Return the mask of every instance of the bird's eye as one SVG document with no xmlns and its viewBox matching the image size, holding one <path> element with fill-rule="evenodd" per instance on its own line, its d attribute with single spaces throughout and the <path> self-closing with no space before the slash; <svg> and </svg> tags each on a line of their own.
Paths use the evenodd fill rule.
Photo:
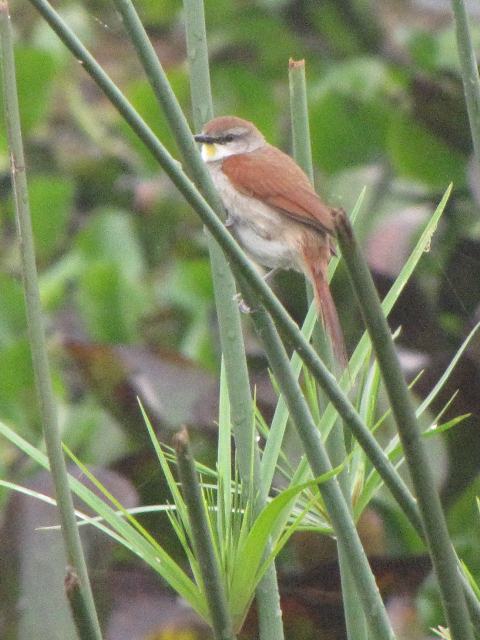
<svg viewBox="0 0 480 640">
<path fill-rule="evenodd" d="M 226 143 L 231 142 L 234 140 L 235 136 L 232 134 L 228 134 L 224 136 L 224 140 Z"/>
</svg>

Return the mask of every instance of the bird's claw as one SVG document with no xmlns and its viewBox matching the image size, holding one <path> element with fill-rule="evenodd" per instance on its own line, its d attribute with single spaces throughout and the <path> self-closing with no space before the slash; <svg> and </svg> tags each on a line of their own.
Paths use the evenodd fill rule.
<svg viewBox="0 0 480 640">
<path fill-rule="evenodd" d="M 238 293 L 234 295 L 233 299 L 237 302 L 240 312 L 246 314 L 250 314 L 252 311 L 251 307 L 245 302 L 240 293 Z"/>
</svg>

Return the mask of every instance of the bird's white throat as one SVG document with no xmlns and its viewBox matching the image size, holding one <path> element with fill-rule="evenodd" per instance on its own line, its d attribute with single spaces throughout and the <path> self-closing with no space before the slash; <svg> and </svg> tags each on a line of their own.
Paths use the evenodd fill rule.
<svg viewBox="0 0 480 640">
<path fill-rule="evenodd" d="M 227 146 L 229 145 L 214 143 L 203 143 L 201 148 L 201 152 L 202 158 L 205 162 L 214 162 L 229 156 L 232 155 L 232 150 Z"/>
</svg>

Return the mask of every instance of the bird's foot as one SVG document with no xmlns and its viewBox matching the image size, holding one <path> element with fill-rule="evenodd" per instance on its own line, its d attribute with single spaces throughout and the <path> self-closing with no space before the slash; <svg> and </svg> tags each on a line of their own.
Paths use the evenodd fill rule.
<svg viewBox="0 0 480 640">
<path fill-rule="evenodd" d="M 246 303 L 241 294 L 242 293 L 238 293 L 234 295 L 233 300 L 237 302 L 240 312 L 246 314 L 250 314 L 252 311 L 251 307 Z"/>
<path fill-rule="evenodd" d="M 239 309 L 241 313 L 250 314 L 253 310 L 245 301 L 242 297 L 241 292 L 234 295 L 234 300 L 238 303 Z M 270 281 L 275 275 L 279 269 L 277 268 L 273 268 L 263 275 L 261 276 L 266 283 L 270 284 Z"/>
<path fill-rule="evenodd" d="M 272 268 L 262 276 L 264 281 L 268 284 L 270 284 L 270 282 L 275 276 L 279 270 L 279 268 Z"/>
</svg>

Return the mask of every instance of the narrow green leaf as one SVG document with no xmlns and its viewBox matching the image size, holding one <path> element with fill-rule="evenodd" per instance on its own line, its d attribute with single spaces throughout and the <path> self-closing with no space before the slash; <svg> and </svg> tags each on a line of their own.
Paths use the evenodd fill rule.
<svg viewBox="0 0 480 640">
<path fill-rule="evenodd" d="M 235 620 L 241 615 L 249 601 L 251 590 L 255 588 L 261 577 L 260 570 L 265 549 L 269 539 L 274 548 L 292 509 L 295 500 L 299 494 L 309 488 L 315 487 L 327 481 L 342 471 L 343 464 L 316 479 L 289 488 L 283 491 L 264 507 L 248 533 L 240 542 L 237 549 L 237 560 L 231 580 L 232 586 L 231 601 L 234 608 L 232 614 Z"/>
<path fill-rule="evenodd" d="M 461 560 L 461 564 L 464 572 L 478 599 L 480 600 L 480 587 L 473 575 L 465 563 Z M 477 497 L 477 502 L 480 512 L 480 502 Z"/>
<path fill-rule="evenodd" d="M 119 510 L 135 529 L 154 547 L 156 551 L 161 553 L 162 551 L 161 547 L 153 537 L 138 521 L 133 515 L 131 515 L 115 497 L 90 471 L 87 466 L 83 464 L 67 446 L 68 445 L 63 444 L 63 448 L 69 457 L 89 480 L 114 507 Z"/>
<path fill-rule="evenodd" d="M 417 265 L 424 252 L 428 250 L 433 235 L 436 229 L 439 220 L 444 210 L 453 186 L 450 184 L 431 218 L 426 225 L 406 263 L 389 291 L 382 302 L 382 308 L 387 318 L 394 305 Z M 342 389 L 348 391 L 354 383 L 358 374 L 371 352 L 371 344 L 367 332 L 365 332 L 350 359 L 348 367 L 340 382 Z M 326 438 L 336 420 L 337 414 L 333 405 L 329 404 L 324 413 L 319 427 Z"/>
<path fill-rule="evenodd" d="M 87 487 L 69 475 L 69 484 L 72 491 L 96 513 L 101 516 L 118 535 L 116 539 L 141 558 L 152 568 L 163 577 L 168 584 L 184 598 L 204 619 L 208 621 L 208 613 L 205 601 L 198 588 L 172 558 L 162 549 L 154 548 L 133 526 L 117 515 L 113 509 Z M 42 467 L 48 470 L 49 464 L 46 456 L 4 424 L 0 422 L 0 434 L 6 438 Z M 99 524 L 92 522 L 95 526 Z"/>
<path fill-rule="evenodd" d="M 432 403 L 445 384 L 452 372 L 468 345 L 480 326 L 478 322 L 466 338 L 461 346 L 440 378 L 437 383 L 428 395 L 416 410 L 417 417 L 419 417 Z"/>
<path fill-rule="evenodd" d="M 181 492 L 173 475 L 161 445 L 156 436 L 155 432 L 148 416 L 139 398 L 138 400 L 143 418 L 164 476 L 166 480 L 178 512 L 184 524 L 188 522 L 188 516 L 186 507 Z"/>
<path fill-rule="evenodd" d="M 365 482 L 360 496 L 355 504 L 355 516 L 358 518 L 369 503 L 383 485 L 383 481 L 380 477 L 376 469 L 372 469 Z M 427 438 L 435 437 L 454 427 L 467 418 L 471 414 L 466 414 L 456 417 L 445 423 L 426 430 L 422 433 L 422 437 Z M 386 449 L 389 459 L 395 463 L 396 469 L 404 462 L 402 446 L 397 435 L 391 441 Z"/>
</svg>

